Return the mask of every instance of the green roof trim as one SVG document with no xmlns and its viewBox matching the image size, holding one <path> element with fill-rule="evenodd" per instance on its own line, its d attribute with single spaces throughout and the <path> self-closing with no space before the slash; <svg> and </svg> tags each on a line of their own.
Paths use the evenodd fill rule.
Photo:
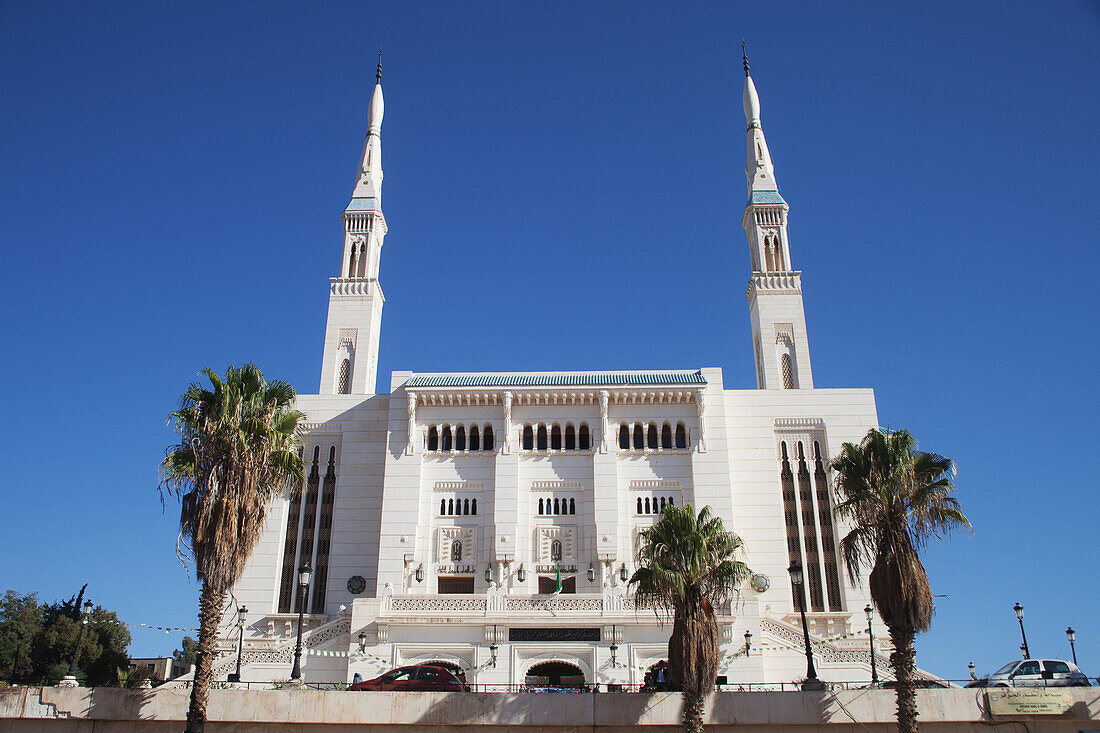
<svg viewBox="0 0 1100 733">
<path fill-rule="evenodd" d="M 541 375 L 535 374 L 491 375 L 415 376 L 406 382 L 406 387 L 530 387 L 553 386 L 638 386 L 661 385 L 694 385 L 707 384 L 700 371 L 689 372 L 660 372 L 633 374 L 616 373 L 594 374 Z"/>
</svg>

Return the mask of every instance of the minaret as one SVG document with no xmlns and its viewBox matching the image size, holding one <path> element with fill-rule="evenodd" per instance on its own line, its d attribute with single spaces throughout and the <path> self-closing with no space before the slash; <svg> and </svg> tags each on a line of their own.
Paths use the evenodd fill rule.
<svg viewBox="0 0 1100 733">
<path fill-rule="evenodd" d="M 752 274 L 746 294 L 750 308 L 758 389 L 812 389 L 813 385 L 800 281 L 801 272 L 794 269 L 791 262 L 787 229 L 788 205 L 779 192 L 770 153 L 761 125 L 760 102 L 749 68 L 747 56 L 743 51 L 745 78 L 743 101 L 747 125 L 747 156 L 746 173 L 749 196 L 742 222 L 749 242 Z"/>
<path fill-rule="evenodd" d="M 375 84 L 368 110 L 368 132 L 351 200 L 343 213 L 344 241 L 339 277 L 330 279 L 330 295 L 319 394 L 375 394 L 381 316 L 384 298 L 378 279 L 380 254 L 387 228 L 381 207 L 382 171 L 380 134 L 384 111 L 381 77 L 381 50 Z"/>
</svg>

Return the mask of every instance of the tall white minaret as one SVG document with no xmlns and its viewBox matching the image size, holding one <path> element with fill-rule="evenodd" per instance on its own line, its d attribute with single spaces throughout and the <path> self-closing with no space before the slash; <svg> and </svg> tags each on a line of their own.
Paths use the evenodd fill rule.
<svg viewBox="0 0 1100 733">
<path fill-rule="evenodd" d="M 380 254 L 387 228 L 381 207 L 382 171 L 380 134 L 384 111 L 381 77 L 381 54 L 380 50 L 375 85 L 368 109 L 368 132 L 351 200 L 343 213 L 344 241 L 339 277 L 330 279 L 330 295 L 319 394 L 375 394 L 381 317 L 384 298 L 378 279 Z"/>
<path fill-rule="evenodd" d="M 746 173 L 749 196 L 742 222 L 749 242 L 752 274 L 746 294 L 750 309 L 758 389 L 811 389 L 813 385 L 800 280 L 801 272 L 794 269 L 791 261 L 787 230 L 788 205 L 779 192 L 770 153 L 761 125 L 760 102 L 749 68 L 747 55 L 743 53 L 745 76 L 743 102 L 747 125 L 747 156 Z"/>
</svg>

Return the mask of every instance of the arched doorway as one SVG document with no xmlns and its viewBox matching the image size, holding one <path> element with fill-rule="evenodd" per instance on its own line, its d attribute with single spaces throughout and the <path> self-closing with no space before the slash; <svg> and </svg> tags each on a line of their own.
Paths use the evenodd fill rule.
<svg viewBox="0 0 1100 733">
<path fill-rule="evenodd" d="M 432 661 L 416 662 L 419 664 L 441 667 L 451 672 L 461 682 L 466 686 L 467 682 L 464 668 L 460 665 L 454 662 L 441 660 L 430 660 Z"/>
<path fill-rule="evenodd" d="M 525 684 L 529 687 L 572 688 L 579 689 L 584 688 L 586 683 L 583 671 L 577 665 L 559 661 L 550 661 L 537 664 L 529 668 L 526 674 Z"/>
</svg>

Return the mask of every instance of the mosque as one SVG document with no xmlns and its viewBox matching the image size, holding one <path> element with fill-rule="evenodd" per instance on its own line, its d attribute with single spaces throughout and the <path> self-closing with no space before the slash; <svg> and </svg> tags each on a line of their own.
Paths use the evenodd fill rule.
<svg viewBox="0 0 1100 733">
<path fill-rule="evenodd" d="M 344 683 L 357 674 L 368 680 L 396 666 L 432 662 L 449 666 L 475 686 L 565 683 L 637 686 L 666 655 L 671 625 L 637 604 L 626 581 L 634 570 L 640 535 L 669 504 L 707 506 L 741 537 L 753 576 L 718 614 L 723 656 L 718 679 L 726 685 L 790 682 L 805 678 L 806 660 L 796 587 L 803 587 L 808 626 L 818 674 L 824 680 L 853 681 L 870 679 L 866 584 L 849 583 L 838 559 L 838 542 L 847 529 L 832 514 L 829 459 L 845 441 L 857 441 L 878 422 L 873 390 L 814 386 L 801 286 L 788 236 L 789 205 L 781 194 L 761 121 L 761 105 L 746 59 L 743 101 L 747 127 L 747 197 L 743 218 L 750 268 L 746 291 L 756 369 L 755 388 L 728 388 L 720 368 L 691 366 L 678 370 L 455 373 L 394 372 L 386 392 L 375 391 L 384 297 L 378 274 L 388 223 L 383 213 L 381 138 L 384 107 L 380 68 L 369 106 L 366 140 L 344 221 L 339 271 L 331 278 L 319 390 L 298 399 L 308 421 L 304 444 L 307 479 L 301 491 L 278 502 L 233 597 L 244 613 L 229 608 L 223 620 L 216 680 L 235 670 L 240 639 L 243 681 L 286 680 L 293 661 L 299 611 L 304 614 L 302 671 L 306 681 Z M 802 586 L 794 586 L 787 567 L 796 561 L 804 568 Z M 878 668 L 888 672 L 887 647 L 876 648 Z M 311 568 L 308 586 L 299 587 L 299 567 Z"/>
</svg>

